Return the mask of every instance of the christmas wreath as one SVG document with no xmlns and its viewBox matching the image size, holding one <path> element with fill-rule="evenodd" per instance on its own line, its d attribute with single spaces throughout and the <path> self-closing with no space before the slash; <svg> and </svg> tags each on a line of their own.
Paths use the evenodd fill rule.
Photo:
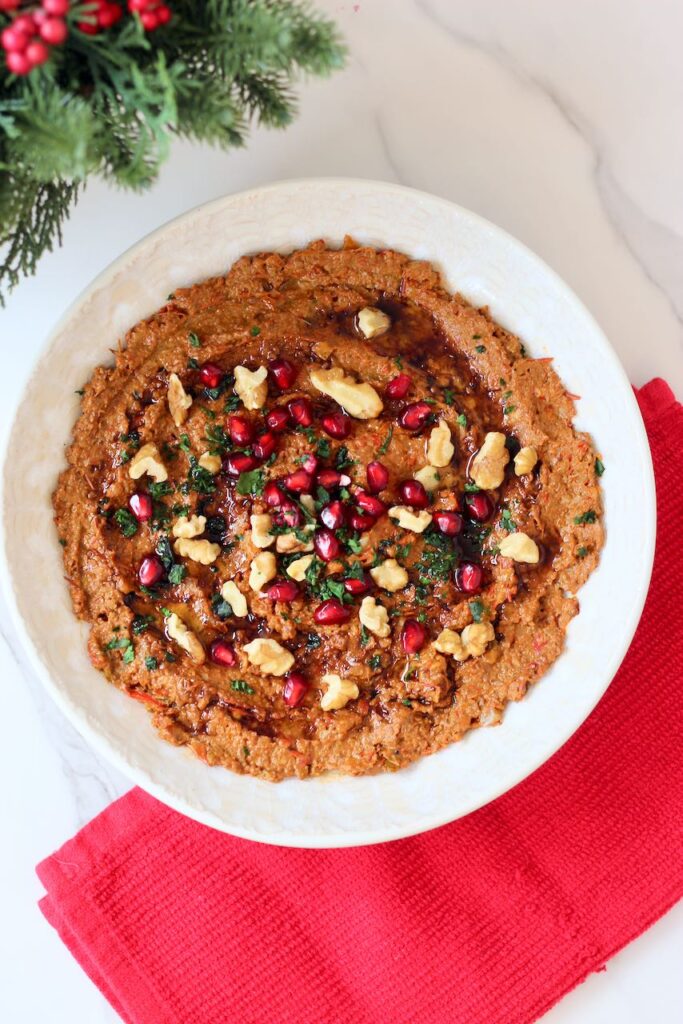
<svg viewBox="0 0 683 1024">
<path fill-rule="evenodd" d="M 88 176 L 95 173 L 126 188 L 143 189 L 154 181 L 174 135 L 226 147 L 243 145 L 251 121 L 281 128 L 289 123 L 297 110 L 292 88 L 301 73 L 324 75 L 343 64 L 344 51 L 334 24 L 297 0 L 137 0 L 118 3 L 105 0 L 40 0 L 0 0 L 0 181 L 0 297 L 25 274 L 33 273 L 40 255 L 61 240 L 61 227 Z"/>
</svg>

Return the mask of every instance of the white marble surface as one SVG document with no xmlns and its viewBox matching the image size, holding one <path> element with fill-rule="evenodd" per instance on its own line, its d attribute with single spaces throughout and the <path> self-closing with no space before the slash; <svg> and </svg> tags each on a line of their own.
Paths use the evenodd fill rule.
<svg viewBox="0 0 683 1024">
<path fill-rule="evenodd" d="M 64 249 L 44 260 L 37 277 L 21 285 L 0 315 L 0 337 L 12 351 L 0 380 L 0 426 L 6 430 L 16 397 L 49 327 L 95 273 L 143 234 L 191 206 L 224 193 L 277 178 L 325 174 L 344 174 L 395 180 L 449 197 L 499 223 L 540 253 L 577 291 L 607 331 L 635 385 L 662 374 L 683 398 L 683 136 L 680 125 L 683 96 L 683 64 L 680 59 L 683 11 L 679 0 L 370 0 L 356 4 L 318 0 L 341 24 L 352 50 L 348 70 L 327 82 L 308 83 L 302 93 L 300 120 L 285 133 L 256 132 L 247 150 L 230 154 L 178 144 L 155 190 L 148 195 L 118 194 L 96 183 L 88 188 L 66 231 Z M 4 840 L 0 845 L 0 981 L 4 1019 L 13 1024 L 71 1024 L 72 1020 L 111 1024 L 119 1020 L 66 951 L 36 909 L 41 890 L 32 867 L 128 786 L 126 780 L 95 756 L 43 694 L 6 624 L 0 639 L 0 674 L 5 714 L 16 725 L 3 736 L 0 808 Z M 569 996 L 544 1019 L 550 1024 L 641 1024 L 646 1019 L 665 1024 L 683 1019 L 683 980 L 680 969 L 683 928 L 682 904 Z M 0 628 L 8 621 L 0 608 Z"/>
</svg>

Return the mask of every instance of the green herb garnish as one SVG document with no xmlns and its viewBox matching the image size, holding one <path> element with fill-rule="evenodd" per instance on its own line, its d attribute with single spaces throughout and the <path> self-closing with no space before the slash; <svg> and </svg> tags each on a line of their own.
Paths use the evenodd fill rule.
<svg viewBox="0 0 683 1024">
<path fill-rule="evenodd" d="M 255 692 L 254 688 L 249 685 L 245 680 L 241 679 L 236 679 L 231 681 L 231 688 L 236 691 L 241 693 L 248 694 L 252 694 Z"/>
<path fill-rule="evenodd" d="M 212 595 L 211 602 L 212 611 L 215 615 L 222 620 L 229 618 L 233 615 L 233 609 L 229 602 L 224 599 L 220 593 Z"/>
<path fill-rule="evenodd" d="M 124 508 L 120 508 L 114 512 L 113 518 L 119 527 L 124 537 L 129 538 L 136 534 L 138 527 L 137 521 L 130 511 Z"/>
<path fill-rule="evenodd" d="M 258 496 L 262 494 L 265 484 L 265 472 L 261 469 L 255 469 L 248 472 L 241 473 L 238 478 L 236 485 L 236 489 L 237 493 L 244 496 L 249 495 Z"/>
<path fill-rule="evenodd" d="M 199 338 L 195 332 L 190 332 L 188 336 L 188 340 L 191 347 L 196 348 L 201 347 L 201 342 Z"/>
<path fill-rule="evenodd" d="M 513 520 L 509 509 L 502 509 L 500 520 L 500 526 L 509 532 L 517 532 L 517 525 Z"/>
<path fill-rule="evenodd" d="M 169 582 L 175 585 L 180 584 L 185 577 L 187 572 L 185 566 L 180 564 L 174 564 L 171 568 L 168 574 Z"/>
<path fill-rule="evenodd" d="M 595 523 L 597 519 L 597 513 L 591 509 L 579 515 L 574 517 L 574 522 L 576 525 L 589 524 Z"/>
<path fill-rule="evenodd" d="M 595 458 L 595 472 L 598 477 L 601 477 L 605 471 L 605 467 L 603 463 L 600 458 Z"/>
<path fill-rule="evenodd" d="M 158 669 L 159 664 L 157 658 L 153 656 L 146 656 L 145 661 L 145 667 L 150 671 L 154 671 Z"/>
<path fill-rule="evenodd" d="M 389 427 L 389 430 L 385 439 L 377 451 L 377 455 L 385 455 L 387 452 L 393 436 L 393 429 L 394 431 L 393 425 Z"/>
<path fill-rule="evenodd" d="M 486 348 L 483 344 L 479 344 L 475 346 L 476 353 L 477 352 L 481 354 L 482 354 L 486 352 Z"/>
<path fill-rule="evenodd" d="M 464 413 L 460 413 L 456 419 L 456 422 L 461 428 L 466 429 L 468 425 L 467 419 Z"/>
<path fill-rule="evenodd" d="M 261 329 L 259 326 L 255 325 L 251 327 L 250 333 L 252 337 L 255 337 L 261 334 Z"/>
<path fill-rule="evenodd" d="M 478 599 L 469 602 L 469 607 L 474 623 L 481 623 L 483 616 L 486 611 L 486 607 L 482 601 Z"/>
<path fill-rule="evenodd" d="M 131 628 L 134 635 L 139 635 L 146 631 L 153 622 L 154 621 L 153 616 L 149 616 L 135 615 Z"/>
<path fill-rule="evenodd" d="M 368 664 L 369 668 L 373 671 L 377 670 L 382 666 L 381 657 L 379 654 L 375 654 L 369 659 Z"/>
</svg>

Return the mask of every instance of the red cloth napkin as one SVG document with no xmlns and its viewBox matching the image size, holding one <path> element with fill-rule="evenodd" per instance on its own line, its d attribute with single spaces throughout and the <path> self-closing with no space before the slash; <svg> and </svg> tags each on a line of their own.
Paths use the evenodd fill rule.
<svg viewBox="0 0 683 1024">
<path fill-rule="evenodd" d="M 638 394 L 654 457 L 659 503 L 659 538 L 652 585 L 642 622 L 615 681 L 586 723 L 548 763 L 506 795 L 467 817 L 428 834 L 380 846 L 333 851 L 305 851 L 270 847 L 229 837 L 181 817 L 136 788 L 106 810 L 37 868 L 47 892 L 40 906 L 81 965 L 128 1024 L 225 1024 L 528 1024 L 668 910 L 683 893 L 683 679 L 683 410 L 663 381 L 653 381 Z"/>
</svg>

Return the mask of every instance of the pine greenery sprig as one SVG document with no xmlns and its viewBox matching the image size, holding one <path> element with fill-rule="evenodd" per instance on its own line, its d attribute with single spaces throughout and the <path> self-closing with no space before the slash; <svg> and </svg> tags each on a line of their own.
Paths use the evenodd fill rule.
<svg viewBox="0 0 683 1024">
<path fill-rule="evenodd" d="M 0 297 L 24 275 L 33 273 L 41 255 L 61 241 L 61 228 L 88 176 L 95 174 L 126 188 L 144 189 L 154 182 L 174 135 L 224 147 L 243 146 L 251 122 L 273 127 L 285 127 L 297 113 L 294 87 L 302 74 L 325 75 L 344 64 L 344 48 L 333 23 L 313 11 L 303 0 L 174 0 L 172 21 L 148 36 L 136 16 L 128 16 L 109 30 L 92 36 L 79 31 L 76 23 L 84 18 L 82 3 L 69 13 L 69 35 L 64 45 L 53 48 L 49 62 L 18 78 L 0 66 Z M 0 30 L 9 22 L 7 16 L 0 16 Z"/>
</svg>

